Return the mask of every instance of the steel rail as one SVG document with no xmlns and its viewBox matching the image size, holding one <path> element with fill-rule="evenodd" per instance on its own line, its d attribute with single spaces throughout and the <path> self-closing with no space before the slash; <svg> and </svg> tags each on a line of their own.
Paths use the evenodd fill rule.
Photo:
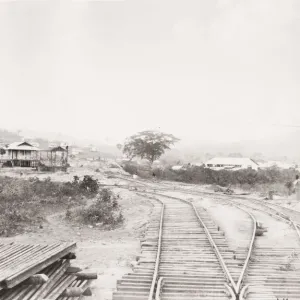
<svg viewBox="0 0 300 300">
<path fill-rule="evenodd" d="M 160 300 L 161 291 L 163 287 L 164 283 L 164 278 L 162 277 L 160 277 L 158 281 L 157 286 L 155 300 Z"/>
<path fill-rule="evenodd" d="M 289 211 L 292 213 L 298 213 L 300 218 L 300 211 L 295 209 L 293 209 L 274 203 L 270 203 L 264 200 L 257 199 L 255 198 L 243 197 L 242 195 L 238 195 L 216 194 L 215 192 L 203 191 L 197 191 L 195 192 L 190 190 L 186 190 L 181 188 L 176 188 L 177 191 L 180 191 L 184 193 L 197 195 L 201 194 L 208 195 L 212 195 L 224 198 L 230 196 L 231 198 L 243 200 L 250 200 L 274 210 L 275 209 L 269 206 L 274 206 L 279 208 L 280 209 Z M 281 212 L 281 214 L 285 216 L 286 218 L 291 219 L 287 215 Z M 164 188 L 160 190 L 171 190 L 171 186 L 170 188 Z M 298 227 L 300 227 L 300 223 L 294 221 L 292 221 L 296 223 Z"/>
<path fill-rule="evenodd" d="M 288 216 L 281 212 L 279 212 L 287 218 L 284 218 L 280 217 L 281 220 L 287 223 L 289 223 L 290 226 L 294 227 L 295 230 L 300 240 L 299 224 L 295 222 Z M 246 300 L 246 296 L 249 288 L 251 286 L 253 286 L 248 284 L 244 286 L 240 293 L 239 299 L 242 300 Z M 272 210 L 277 211 L 270 207 L 271 206 L 266 205 L 270 203 L 265 203 L 265 200 L 264 203 L 258 203 L 265 207 Z M 261 211 L 265 213 L 267 213 L 261 209 L 253 208 L 252 209 L 253 209 Z M 275 212 L 275 214 L 270 213 L 274 218 L 275 216 L 278 217 L 278 216 Z M 257 202 L 258 202 L 258 200 L 250 199 L 251 200 Z M 251 206 L 246 206 L 248 207 L 251 209 Z M 278 205 L 281 208 L 285 208 L 283 207 L 282 207 Z M 243 205 L 245 204 L 240 204 Z M 272 203 L 271 205 L 273 205 Z M 270 214 L 269 212 L 268 214 Z"/>
<path fill-rule="evenodd" d="M 184 201 L 185 201 L 191 205 L 192 205 L 193 208 L 198 219 L 203 227 L 211 245 L 214 250 L 226 276 L 229 281 L 235 292 L 236 294 L 237 292 L 237 288 L 235 282 L 234 282 L 230 273 L 219 251 L 217 246 L 214 241 L 208 229 L 199 215 L 197 210 L 193 203 L 190 203 L 189 201 L 181 199 Z"/>
<path fill-rule="evenodd" d="M 293 225 L 296 231 L 299 238 L 300 239 L 299 225 L 292 221 L 291 222 Z"/>
<path fill-rule="evenodd" d="M 156 259 L 154 272 L 152 280 L 152 282 L 149 294 L 148 300 L 153 300 L 155 288 L 158 276 L 159 266 L 161 250 L 162 238 L 163 221 L 164 213 L 164 203 L 161 201 L 157 199 L 155 199 L 162 203 L 162 207 L 161 214 L 159 231 L 158 242 L 158 246 Z"/>
<path fill-rule="evenodd" d="M 242 270 L 237 284 L 237 290 L 239 294 L 240 292 L 241 286 L 247 270 L 254 247 L 255 237 L 256 237 L 257 225 L 257 221 L 255 217 L 248 211 L 242 208 L 237 206 L 238 205 L 232 204 L 234 205 L 249 215 L 253 222 L 253 230 L 250 244 L 248 253 Z M 231 200 L 230 202 L 232 203 Z"/>
<path fill-rule="evenodd" d="M 254 200 L 257 204 L 262 206 L 268 209 L 273 211 L 273 213 L 271 212 L 266 212 L 265 210 L 248 205 L 244 203 L 233 201 L 235 203 L 242 205 L 251 209 L 254 210 L 260 211 L 264 213 L 279 219 L 284 222 L 289 223 L 293 222 L 289 216 L 281 212 L 279 212 L 273 208 L 263 203 L 258 200 L 252 199 L 246 199 L 252 201 Z"/>
<path fill-rule="evenodd" d="M 275 209 L 269 206 L 274 206 L 279 208 L 280 209 L 289 211 L 292 213 L 299 213 L 299 218 L 300 216 L 300 211 L 296 210 L 273 203 L 269 203 L 265 201 L 259 202 L 259 200 L 253 199 L 250 200 L 254 201 L 260 205 L 261 205 L 275 211 L 276 213 L 274 214 L 278 217 L 277 213 L 279 213 L 285 217 L 286 218 L 282 218 L 283 220 L 284 221 L 289 223 L 293 226 L 296 231 L 299 238 L 300 240 L 300 234 L 299 230 L 300 224 L 287 215 L 283 212 L 279 212 Z"/>
<path fill-rule="evenodd" d="M 229 195 L 232 198 L 242 200 L 246 200 L 253 201 L 259 204 L 260 205 L 264 206 L 271 210 L 275 211 L 275 215 L 271 213 L 271 216 L 273 216 L 280 219 L 280 220 L 285 222 L 290 223 L 290 217 L 285 214 L 281 212 L 276 211 L 274 208 L 267 206 L 264 201 L 264 203 L 256 199 L 252 198 L 248 198 L 237 196 L 231 195 L 215 194 L 217 193 L 208 192 L 196 191 L 198 192 L 181 190 L 182 193 L 193 195 L 201 195 L 205 194 L 215 196 L 215 198 L 219 199 L 233 202 L 244 206 L 249 208 L 253 210 L 258 210 L 267 213 L 266 211 L 248 205 L 244 203 L 236 202 L 234 200 L 230 200 L 228 199 Z"/>
<path fill-rule="evenodd" d="M 237 299 L 236 296 L 231 287 L 226 284 L 225 285 L 225 286 L 228 291 L 229 296 L 230 294 L 231 299 L 229 300 L 236 300 Z"/>
<path fill-rule="evenodd" d="M 281 221 L 288 223 L 291 226 L 293 226 L 300 240 L 300 237 L 299 224 L 295 222 L 287 215 L 282 212 L 279 213 L 284 216 L 284 218 L 278 215 L 278 212 L 273 208 L 267 205 L 268 204 L 270 203 L 262 202 L 264 203 L 259 202 L 259 200 L 251 199 L 248 200 L 254 201 L 263 206 L 276 212 L 272 213 L 264 211 L 264 210 L 252 207 L 243 203 L 227 200 L 228 201 L 232 203 L 233 205 L 237 206 L 236 204 L 245 206 L 251 209 L 260 211 L 264 213 L 270 214 L 272 216 L 277 218 L 279 217 Z M 241 300 L 245 300 L 244 296 L 250 285 L 245 285 L 247 286 L 244 286 L 240 293 L 240 296 Z M 240 280 L 238 284 L 239 290 L 241 287 L 242 279 L 244 278 L 240 277 L 241 281 Z M 239 207 L 240 209 L 245 211 L 255 219 L 251 213 Z M 281 207 L 279 208 L 286 208 L 279 205 L 275 205 Z M 252 239 L 252 240 L 254 244 L 254 239 Z M 294 210 L 288 209 L 289 210 L 293 211 Z M 255 221 L 255 225 L 257 224 Z M 244 265 L 245 269 L 246 265 Z M 249 259 L 248 262 L 246 263 L 249 263 Z M 271 204 L 272 205 L 274 205 L 275 204 Z M 249 258 L 250 260 L 250 255 Z M 241 276 L 243 275 L 242 273 Z"/>
<path fill-rule="evenodd" d="M 275 203 L 270 203 L 266 201 L 261 201 L 265 204 L 263 205 L 270 206 L 268 205 L 273 206 L 274 206 L 282 210 L 288 211 L 295 214 L 299 214 L 299 218 L 300 216 L 300 211 L 295 209 L 293 209 L 286 207 L 283 206 Z M 298 222 L 294 222 L 297 223 L 298 226 L 299 224 Z M 254 200 L 257 201 L 259 200 Z"/>
<path fill-rule="evenodd" d="M 246 300 L 246 297 L 245 299 L 249 286 L 251 285 L 246 285 L 246 287 L 245 285 L 241 291 L 240 295 L 240 299 L 238 300 Z"/>
</svg>

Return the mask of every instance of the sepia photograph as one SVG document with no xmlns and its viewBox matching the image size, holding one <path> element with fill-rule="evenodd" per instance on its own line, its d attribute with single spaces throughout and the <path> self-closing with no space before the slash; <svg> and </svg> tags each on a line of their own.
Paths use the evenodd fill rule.
<svg viewBox="0 0 300 300">
<path fill-rule="evenodd" d="M 0 0 L 0 300 L 300 300 L 300 0 Z"/>
</svg>

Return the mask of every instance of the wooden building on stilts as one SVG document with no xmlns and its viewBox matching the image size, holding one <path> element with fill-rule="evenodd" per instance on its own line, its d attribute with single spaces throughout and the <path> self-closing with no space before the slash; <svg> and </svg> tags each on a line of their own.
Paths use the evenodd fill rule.
<svg viewBox="0 0 300 300">
<path fill-rule="evenodd" d="M 36 168 L 42 171 L 66 171 L 69 165 L 68 162 L 68 146 L 64 147 L 59 146 L 45 150 L 40 149 L 27 142 L 18 142 L 8 145 L 2 149 L 0 156 L 0 167 L 17 167 Z"/>
<path fill-rule="evenodd" d="M 28 168 L 33 167 L 37 167 L 39 162 L 39 153 L 40 149 L 27 142 L 15 142 L 3 148 L 5 154 L 1 155 L 0 158 L 0 166 L 5 165 L 9 167 L 26 167 Z"/>
</svg>

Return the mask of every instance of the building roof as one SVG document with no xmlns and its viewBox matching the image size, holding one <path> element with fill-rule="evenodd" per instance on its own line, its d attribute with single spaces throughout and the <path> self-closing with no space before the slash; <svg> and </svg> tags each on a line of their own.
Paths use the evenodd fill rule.
<svg viewBox="0 0 300 300">
<path fill-rule="evenodd" d="M 39 148 L 35 147 L 29 143 L 27 142 L 16 142 L 12 143 L 5 149 L 10 150 L 24 150 L 39 151 Z"/>
<path fill-rule="evenodd" d="M 180 170 L 183 168 L 183 167 L 184 166 L 176 165 L 174 167 L 173 165 L 171 169 L 173 170 L 177 170 L 175 171 Z"/>
<path fill-rule="evenodd" d="M 206 164 L 221 165 L 245 165 L 254 164 L 258 166 L 258 164 L 253 160 L 249 158 L 244 158 L 226 157 L 216 157 L 207 161 Z"/>
<path fill-rule="evenodd" d="M 52 153 L 53 152 L 64 152 L 68 151 L 64 148 L 60 146 L 56 147 L 50 149 Z"/>
</svg>

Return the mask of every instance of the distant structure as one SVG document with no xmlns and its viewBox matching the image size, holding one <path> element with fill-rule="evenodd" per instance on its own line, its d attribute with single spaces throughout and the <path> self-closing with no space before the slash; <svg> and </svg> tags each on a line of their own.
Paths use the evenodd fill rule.
<svg viewBox="0 0 300 300">
<path fill-rule="evenodd" d="M 0 159 L 1 165 L 6 164 L 7 166 L 14 167 L 36 167 L 38 164 L 38 153 L 40 149 L 27 142 L 15 142 L 11 144 L 4 148 L 3 148 L 6 153 L 5 154 L 0 156 Z"/>
<path fill-rule="evenodd" d="M 179 165 L 175 165 L 170 168 L 174 171 L 178 171 L 183 169 L 183 166 Z"/>
<path fill-rule="evenodd" d="M 249 158 L 226 157 L 225 157 L 216 157 L 209 160 L 205 163 L 205 168 L 210 168 L 216 170 L 223 170 L 221 169 L 233 170 L 246 169 L 250 168 L 256 170 L 258 170 L 259 166 L 255 161 Z"/>
<path fill-rule="evenodd" d="M 40 151 L 39 160 L 39 164 L 38 166 L 40 170 L 49 171 L 58 171 L 56 170 L 66 171 L 68 167 L 68 146 L 66 146 L 66 148 L 59 146 L 46 150 L 42 150 Z"/>
</svg>

